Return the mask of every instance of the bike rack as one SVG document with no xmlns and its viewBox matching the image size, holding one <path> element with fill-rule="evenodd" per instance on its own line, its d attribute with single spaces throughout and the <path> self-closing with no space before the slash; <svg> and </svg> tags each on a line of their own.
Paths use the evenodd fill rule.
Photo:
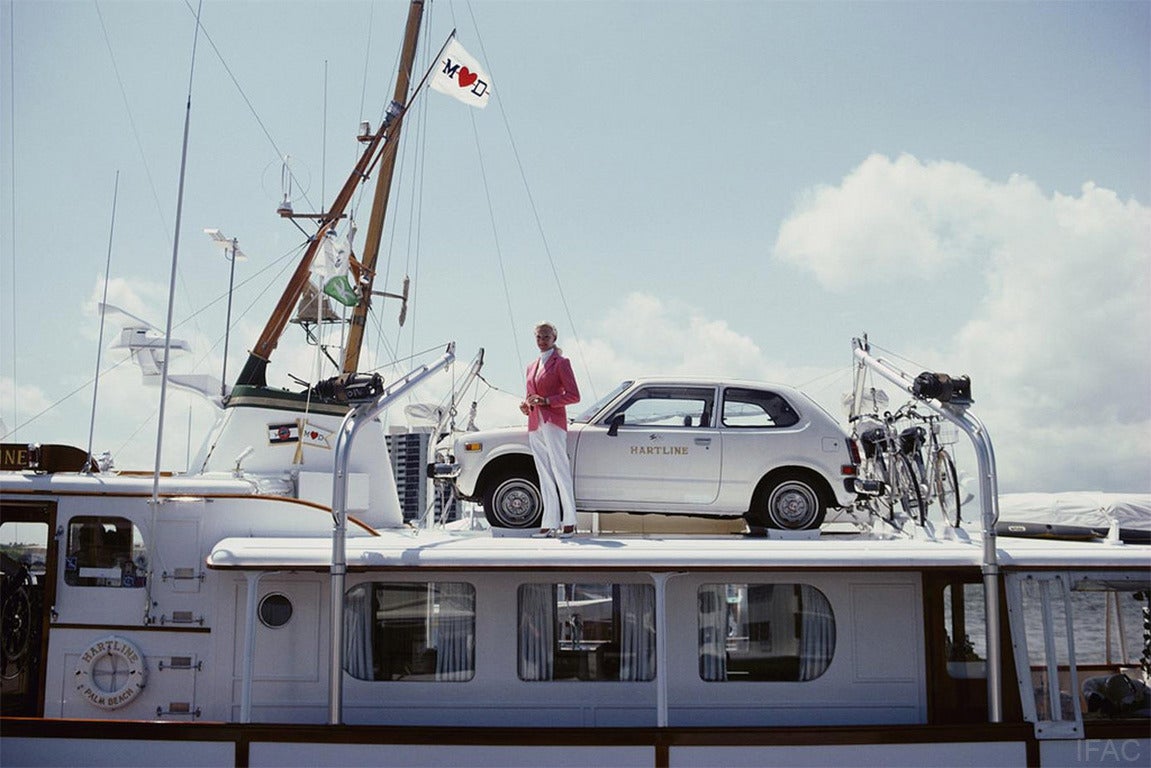
<svg viewBox="0 0 1151 768">
<path fill-rule="evenodd" d="M 1001 577 L 996 544 L 996 526 L 999 516 L 996 465 L 991 439 L 984 425 L 969 409 L 972 401 L 968 399 L 945 402 L 921 396 L 914 387 L 915 379 L 886 360 L 873 356 L 866 337 L 853 339 L 853 355 L 860 363 L 902 389 L 919 402 L 960 428 L 970 439 L 975 450 L 979 466 L 982 540 L 983 549 L 982 566 L 987 643 L 988 693 L 989 722 L 1002 722 L 1002 662 L 1000 649 L 1001 635 L 999 599 Z M 853 398 L 858 401 L 862 381 L 857 380 L 853 390 Z"/>
</svg>

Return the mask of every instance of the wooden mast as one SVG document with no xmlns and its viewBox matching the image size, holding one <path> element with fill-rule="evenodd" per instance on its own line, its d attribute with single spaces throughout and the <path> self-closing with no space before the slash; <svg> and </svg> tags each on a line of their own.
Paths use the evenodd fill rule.
<svg viewBox="0 0 1151 768">
<path fill-rule="evenodd" d="M 361 302 L 355 307 L 351 318 L 343 365 L 343 373 L 355 373 L 358 368 L 367 314 L 370 308 L 371 293 L 394 172 L 396 152 L 391 152 L 382 159 L 377 180 L 372 209 L 362 255 L 363 276 L 361 284 Z M 406 104 L 423 7 L 423 0 L 413 0 L 410 6 L 405 40 L 393 96 L 393 103 Z M 398 141 L 403 119 L 396 121 L 389 135 L 389 143 Z"/>
<path fill-rule="evenodd" d="M 359 160 L 327 212 L 319 216 L 320 227 L 305 252 L 236 381 L 237 386 L 266 386 L 266 370 L 271 354 L 276 347 L 305 286 L 309 282 L 311 265 L 327 231 L 341 218 L 357 187 L 364 180 L 381 144 L 386 136 L 388 147 L 394 149 L 402 119 L 397 119 L 390 126 L 386 121 L 369 140 Z M 403 47 L 403 57 L 397 81 L 396 101 L 403 105 L 409 81 L 422 14 L 424 0 L 412 0 L 410 7 Z M 394 165 L 395 151 L 383 152 L 381 174 L 376 193 L 377 206 L 385 174 L 389 187 Z M 370 241 L 377 214 L 374 209 L 368 235 Z M 375 235 L 376 247 L 371 249 L 374 261 L 380 235 L 378 228 Z M 356 357 L 358 362 L 358 345 L 362 335 L 357 338 Z M 387 195 L 386 190 L 383 195 L 386 203 Z M 366 312 L 366 300 L 362 303 Z"/>
</svg>

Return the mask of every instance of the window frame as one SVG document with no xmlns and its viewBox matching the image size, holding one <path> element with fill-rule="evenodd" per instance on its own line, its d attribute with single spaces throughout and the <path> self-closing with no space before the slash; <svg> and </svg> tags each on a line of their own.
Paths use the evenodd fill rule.
<svg viewBox="0 0 1151 768">
<path fill-rule="evenodd" d="M 66 551 L 64 566 L 64 583 L 70 587 L 85 588 L 139 589 L 146 585 L 149 553 L 140 528 L 129 518 L 117 515 L 76 515 L 67 522 Z M 104 542 L 107 537 L 111 543 Z"/>
<path fill-rule="evenodd" d="M 837 616 L 832 602 L 823 589 L 806 582 L 708 582 L 697 586 L 697 653 L 699 679 L 706 683 L 811 683 L 825 675 L 835 661 L 838 645 Z M 779 596 L 789 595 L 798 607 L 788 616 L 780 615 L 774 603 Z M 794 653 L 763 653 L 790 643 L 797 645 Z M 752 594 L 771 594 L 770 602 L 752 604 Z M 812 610 L 804 612 L 804 600 L 810 601 Z M 776 624 L 784 621 L 783 631 L 777 633 Z M 748 628 L 745 635 L 737 634 L 742 626 Z M 724 650 L 721 656 L 718 646 L 721 642 Z"/>
</svg>

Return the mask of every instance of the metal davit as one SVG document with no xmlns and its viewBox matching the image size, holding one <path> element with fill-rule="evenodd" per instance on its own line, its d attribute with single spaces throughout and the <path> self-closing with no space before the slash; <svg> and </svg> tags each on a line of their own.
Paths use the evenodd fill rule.
<svg viewBox="0 0 1151 768">
<path fill-rule="evenodd" d="M 344 418 L 336 440 L 333 479 L 332 512 L 334 520 L 332 544 L 331 579 L 331 647 L 329 693 L 329 723 L 334 725 L 342 723 L 344 625 L 343 621 L 344 595 L 347 570 L 346 546 L 348 461 L 355 435 L 363 426 L 372 422 L 397 399 L 428 378 L 451 364 L 454 359 L 454 342 L 436 362 L 413 371 L 387 388 L 376 398 L 355 404 Z"/>
<path fill-rule="evenodd" d="M 997 550 L 996 525 L 999 517 L 996 466 L 992 443 L 986 428 L 971 411 L 970 382 L 966 378 L 927 373 L 911 376 L 886 360 L 873 356 L 868 341 L 865 337 L 853 339 L 853 353 L 858 362 L 899 387 L 925 406 L 961 429 L 970 439 L 975 451 L 979 467 L 982 541 L 983 546 L 982 565 L 987 642 L 988 708 L 990 722 L 999 723 L 1003 720 L 1002 691 L 1003 681 L 999 600 L 1001 576 Z"/>
</svg>

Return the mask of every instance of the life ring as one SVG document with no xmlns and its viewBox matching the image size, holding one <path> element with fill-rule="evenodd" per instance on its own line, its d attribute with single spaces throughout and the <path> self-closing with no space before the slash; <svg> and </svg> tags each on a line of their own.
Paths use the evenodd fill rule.
<svg viewBox="0 0 1151 768">
<path fill-rule="evenodd" d="M 81 653 L 75 672 L 77 690 L 81 696 L 94 706 L 107 710 L 113 710 L 124 706 L 134 700 L 145 686 L 146 668 L 144 656 L 133 643 L 121 637 L 110 636 L 94 643 Z M 105 679 L 111 684 L 112 688 L 106 687 Z"/>
</svg>

